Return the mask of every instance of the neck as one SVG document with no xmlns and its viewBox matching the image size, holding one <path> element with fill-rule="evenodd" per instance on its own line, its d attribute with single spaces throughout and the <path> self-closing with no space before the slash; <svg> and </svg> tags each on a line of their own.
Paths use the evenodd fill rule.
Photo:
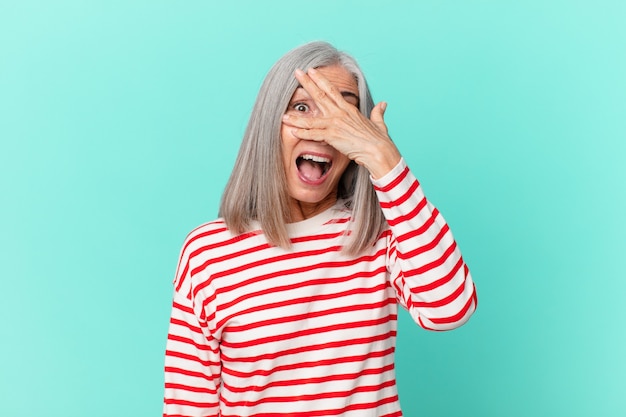
<svg viewBox="0 0 626 417">
<path fill-rule="evenodd" d="M 335 195 L 332 195 L 319 202 L 313 203 L 309 203 L 291 199 L 291 222 L 297 222 L 305 220 L 323 212 L 331 207 L 336 203 L 337 199 Z"/>
</svg>

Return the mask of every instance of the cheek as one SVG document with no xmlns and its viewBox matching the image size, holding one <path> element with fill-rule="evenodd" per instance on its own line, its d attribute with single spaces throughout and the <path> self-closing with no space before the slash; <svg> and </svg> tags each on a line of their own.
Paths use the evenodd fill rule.
<svg viewBox="0 0 626 417">
<path fill-rule="evenodd" d="M 292 144 L 298 140 L 292 135 L 290 127 L 289 127 L 284 124 L 283 124 L 281 126 L 280 137 L 281 135 L 281 141 L 284 146 L 293 146 Z"/>
<path fill-rule="evenodd" d="M 335 163 L 338 169 L 338 173 L 339 172 L 341 176 L 348 166 L 350 162 L 350 159 L 346 156 L 342 154 L 341 153 L 340 157 L 335 160 Z"/>
<path fill-rule="evenodd" d="M 290 134 L 289 129 L 284 124 L 281 128 L 281 144 L 282 156 L 286 167 L 291 158 L 291 152 L 294 146 L 295 138 Z"/>
</svg>

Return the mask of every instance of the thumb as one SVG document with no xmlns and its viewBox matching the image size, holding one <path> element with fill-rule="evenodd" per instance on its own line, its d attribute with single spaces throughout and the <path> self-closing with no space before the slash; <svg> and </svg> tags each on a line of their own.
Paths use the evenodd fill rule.
<svg viewBox="0 0 626 417">
<path fill-rule="evenodd" d="M 384 121 L 384 114 L 386 110 L 387 106 L 387 102 L 379 102 L 372 110 L 370 114 L 370 120 L 378 127 L 383 131 L 387 133 L 387 127 Z"/>
</svg>

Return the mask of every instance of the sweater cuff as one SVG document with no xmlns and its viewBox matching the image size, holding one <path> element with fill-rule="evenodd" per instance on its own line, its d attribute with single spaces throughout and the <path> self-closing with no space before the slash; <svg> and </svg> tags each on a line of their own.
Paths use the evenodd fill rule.
<svg viewBox="0 0 626 417">
<path fill-rule="evenodd" d="M 399 175 L 403 173 L 407 166 L 403 157 L 402 156 L 397 165 L 393 168 L 386 174 L 380 178 L 376 179 L 370 176 L 370 180 L 376 189 L 383 189 L 388 187 Z"/>
</svg>

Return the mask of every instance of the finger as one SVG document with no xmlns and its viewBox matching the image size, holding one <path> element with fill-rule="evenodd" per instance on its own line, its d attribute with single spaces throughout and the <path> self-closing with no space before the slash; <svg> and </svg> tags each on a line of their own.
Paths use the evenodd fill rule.
<svg viewBox="0 0 626 417">
<path fill-rule="evenodd" d="M 299 128 L 304 128 L 308 129 L 315 128 L 325 128 L 329 124 L 327 120 L 322 118 L 310 117 L 305 117 L 299 116 L 292 114 L 285 114 L 282 118 L 283 123 L 287 125 Z"/>
<path fill-rule="evenodd" d="M 384 120 L 384 114 L 386 110 L 387 106 L 387 102 L 380 102 L 373 108 L 370 114 L 370 120 L 380 129 L 387 134 L 387 127 Z"/>
<path fill-rule="evenodd" d="M 318 88 L 322 91 L 326 93 L 326 97 L 328 97 L 339 107 L 344 109 L 349 108 L 354 108 L 354 106 L 347 102 L 339 90 L 325 77 L 315 68 L 311 68 L 308 70 L 309 78 L 315 82 Z"/>
<path fill-rule="evenodd" d="M 297 138 L 305 140 L 309 140 L 321 142 L 325 142 L 328 136 L 327 132 L 323 129 L 318 129 L 296 128 L 292 128 L 291 133 Z"/>
<path fill-rule="evenodd" d="M 322 111 L 328 110 L 330 104 L 331 104 L 326 92 L 319 88 L 317 84 L 311 79 L 310 75 L 299 69 L 295 70 L 295 76 L 301 85 L 307 92 Z"/>
<path fill-rule="evenodd" d="M 295 75 L 300 84 L 307 92 L 322 111 L 323 114 L 328 114 L 331 109 L 337 107 L 337 103 L 339 99 L 345 102 L 345 101 L 337 89 L 324 77 L 312 68 L 305 73 L 301 70 L 296 70 Z M 313 79 L 313 74 L 317 73 L 319 79 Z"/>
</svg>

